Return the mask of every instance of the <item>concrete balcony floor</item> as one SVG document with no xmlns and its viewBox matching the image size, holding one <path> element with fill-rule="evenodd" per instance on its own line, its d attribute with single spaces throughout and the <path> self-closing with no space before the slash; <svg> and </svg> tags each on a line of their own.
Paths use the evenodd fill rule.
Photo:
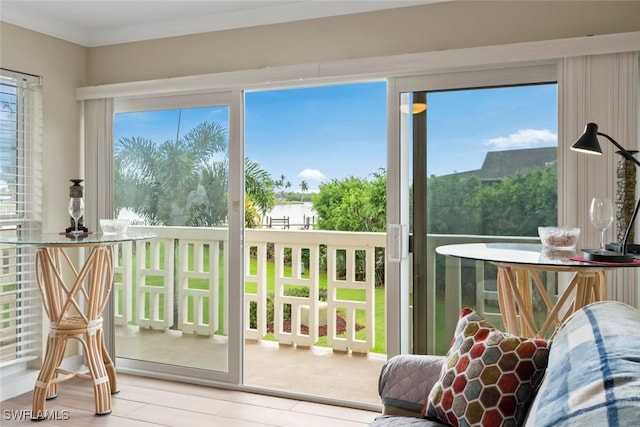
<svg viewBox="0 0 640 427">
<path fill-rule="evenodd" d="M 386 360 L 386 355 L 370 354 L 366 356 L 338 353 L 323 347 L 314 347 L 310 349 L 302 349 L 279 345 L 275 342 L 265 341 L 258 343 L 249 341 L 245 343 L 244 385 L 367 404 L 380 405 L 380 399 L 377 392 L 377 382 L 380 371 Z M 224 337 L 187 336 L 170 330 L 165 332 L 142 330 L 129 326 L 117 326 L 116 331 L 116 355 L 120 357 L 215 370 L 226 370 L 227 360 L 227 343 Z"/>
</svg>

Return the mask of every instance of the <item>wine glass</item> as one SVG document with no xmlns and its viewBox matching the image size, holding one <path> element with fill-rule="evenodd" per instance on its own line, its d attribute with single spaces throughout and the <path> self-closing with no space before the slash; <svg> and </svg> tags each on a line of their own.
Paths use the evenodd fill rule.
<svg viewBox="0 0 640 427">
<path fill-rule="evenodd" d="M 591 224 L 600 231 L 600 251 L 605 251 L 605 246 L 604 235 L 606 230 L 612 225 L 614 215 L 612 203 L 610 199 L 602 198 L 593 198 L 591 202 L 589 211 Z"/>
<path fill-rule="evenodd" d="M 84 203 L 83 198 L 72 197 L 69 201 L 69 206 L 68 208 L 70 216 L 74 219 L 75 230 L 69 233 L 73 235 L 78 235 L 84 232 L 78 229 L 78 222 L 80 218 L 84 215 Z"/>
</svg>

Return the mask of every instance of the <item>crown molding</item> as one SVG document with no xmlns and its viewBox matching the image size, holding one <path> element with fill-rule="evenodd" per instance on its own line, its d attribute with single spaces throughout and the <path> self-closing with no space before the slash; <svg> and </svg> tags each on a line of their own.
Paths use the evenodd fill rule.
<svg viewBox="0 0 640 427">
<path fill-rule="evenodd" d="M 67 19 L 44 12 L 46 9 L 33 8 L 31 2 L 6 0 L 2 2 L 1 20 L 25 28 L 87 47 L 93 47 L 218 31 L 336 16 L 444 2 L 449 0 L 337 1 L 302 1 L 298 0 L 280 1 L 257 1 L 237 2 L 223 1 L 210 3 L 206 9 L 200 9 L 202 2 L 178 1 L 164 1 L 168 11 L 151 17 L 145 16 L 145 10 L 152 6 L 154 13 L 160 13 L 155 2 L 143 1 L 133 1 L 121 2 L 94 0 L 90 2 L 50 1 L 54 4 L 58 3 L 60 8 L 75 8 Z M 195 9 L 190 17 L 171 17 L 170 10 L 189 9 L 190 2 Z M 118 10 L 123 14 L 127 14 L 127 25 L 115 20 L 113 10 Z M 86 23 L 82 23 L 81 18 L 84 14 L 87 18 Z M 101 11 L 105 12 L 101 18 L 95 18 Z M 89 24 L 89 16 L 94 24 Z"/>
<path fill-rule="evenodd" d="M 552 62 L 567 57 L 625 52 L 640 51 L 640 32 L 625 33 L 503 45 L 358 59 L 354 59 L 247 70 L 134 82 L 122 83 L 76 88 L 76 99 L 81 100 L 114 97 L 133 97 L 196 93 L 204 91 L 240 90 L 321 84 L 321 83 L 408 76 L 474 69 L 514 66 L 530 63 Z"/>
</svg>

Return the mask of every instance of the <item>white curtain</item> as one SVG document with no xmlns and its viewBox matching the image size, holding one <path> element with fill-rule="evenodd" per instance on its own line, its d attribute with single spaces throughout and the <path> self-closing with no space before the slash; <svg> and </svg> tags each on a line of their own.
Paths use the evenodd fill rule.
<svg viewBox="0 0 640 427">
<path fill-rule="evenodd" d="M 92 230 L 99 230 L 99 218 L 112 218 L 114 214 L 113 193 L 113 125 L 114 103 L 112 98 L 84 100 L 84 181 L 85 211 L 85 225 Z"/>
<path fill-rule="evenodd" d="M 114 214 L 113 192 L 113 130 L 114 102 L 112 98 L 84 100 L 84 174 L 85 224 L 89 229 L 99 231 L 99 218 L 112 218 Z M 115 332 L 113 327 L 107 325 L 113 325 L 113 292 L 104 311 L 105 328 L 104 333 L 104 341 L 112 359 L 115 360 Z"/>
<path fill-rule="evenodd" d="M 564 223 L 577 225 L 582 229 L 581 238 L 582 247 L 594 247 L 598 241 L 598 233 L 589 221 L 587 207 L 591 197 L 597 196 L 615 199 L 617 157 L 614 145 L 601 138 L 602 157 L 581 155 L 569 150 L 570 145 L 582 134 L 586 123 L 591 122 L 598 124 L 600 131 L 609 135 L 628 150 L 639 150 L 638 131 L 639 52 L 570 57 L 563 59 L 560 83 L 560 110 L 559 161 L 565 166 L 559 169 L 558 181 L 565 184 L 559 187 L 559 210 L 564 216 Z M 607 299 L 618 300 L 638 307 L 639 285 L 635 268 L 619 268 L 607 273 Z M 609 240 L 615 235 L 610 229 Z"/>
</svg>

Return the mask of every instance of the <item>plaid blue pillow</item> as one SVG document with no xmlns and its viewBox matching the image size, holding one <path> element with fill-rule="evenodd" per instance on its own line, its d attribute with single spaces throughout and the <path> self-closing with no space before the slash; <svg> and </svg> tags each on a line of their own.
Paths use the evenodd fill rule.
<svg viewBox="0 0 640 427">
<path fill-rule="evenodd" d="M 546 377 L 532 406 L 526 426 L 545 427 L 557 426 L 576 427 L 597 426 L 622 427 L 640 424 L 640 311 L 620 302 L 607 301 L 592 304 L 577 312 L 560 328 L 554 339 L 550 354 Z"/>
</svg>

